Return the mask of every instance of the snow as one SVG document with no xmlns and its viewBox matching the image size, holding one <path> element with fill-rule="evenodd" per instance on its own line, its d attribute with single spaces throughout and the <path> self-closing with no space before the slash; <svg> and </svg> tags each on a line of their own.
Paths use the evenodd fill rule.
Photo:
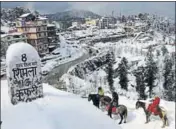
<svg viewBox="0 0 176 129">
<path fill-rule="evenodd" d="M 27 13 L 22 15 L 19 17 L 23 18 L 28 16 L 32 13 Z"/>
<path fill-rule="evenodd" d="M 46 19 L 48 18 L 44 17 L 39 16 L 38 19 L 41 20 L 48 20 Z"/>
<path fill-rule="evenodd" d="M 3 129 L 39 129 L 92 129 L 109 129 L 107 128 L 114 129 L 121 129 L 121 128 L 116 121 L 111 120 L 108 116 L 104 114 L 98 109 L 86 100 L 72 94 L 61 91 L 58 90 L 46 84 L 44 84 L 44 98 L 39 99 L 31 102 L 29 103 L 19 103 L 19 104 L 15 106 L 11 105 L 8 95 L 7 81 L 5 80 L 1 80 L 1 110 L 2 112 L 1 117 L 2 122 L 3 122 L 1 126 Z"/>
<path fill-rule="evenodd" d="M 32 61 L 31 62 L 38 58 L 39 61 L 40 57 L 38 56 L 37 58 L 36 55 L 38 55 L 37 51 L 35 50 L 33 46 L 32 46 L 27 43 L 21 42 L 17 42 L 19 43 L 11 44 L 8 48 L 8 49 L 6 53 L 6 62 L 16 61 L 21 61 L 21 56 L 17 57 L 14 58 L 14 52 L 16 56 L 17 55 L 21 55 L 25 53 L 26 53 L 31 56 L 28 57 L 28 60 Z M 22 62 L 18 62 L 20 63 Z M 18 50 L 20 51 L 17 51 Z"/>
<path fill-rule="evenodd" d="M 6 33 L 8 33 L 10 29 L 8 26 L 1 26 L 1 30 Z"/>
<path fill-rule="evenodd" d="M 47 24 L 48 27 L 55 27 L 55 25 L 53 24 Z"/>
<path fill-rule="evenodd" d="M 1 80 L 1 119 L 3 123 L 1 125 L 3 129 L 40 129 L 38 128 L 47 129 L 92 129 L 128 129 L 132 127 L 136 129 L 161 129 L 162 121 L 157 117 L 151 116 L 151 120 L 148 124 L 144 124 L 145 122 L 145 115 L 143 109 L 135 109 L 135 102 L 138 100 L 132 100 L 122 96 L 119 96 L 119 103 L 127 106 L 128 110 L 128 114 L 127 123 L 125 124 L 118 125 L 119 117 L 120 116 L 114 117 L 115 120 L 110 119 L 106 114 L 106 112 L 103 112 L 95 107 L 85 99 L 80 98 L 80 97 L 67 92 L 61 91 L 56 89 L 52 87 L 47 84 L 43 84 L 44 88 L 44 97 L 29 103 L 20 103 L 14 107 L 10 102 L 8 95 L 8 88 L 6 80 Z M 169 126 L 164 129 L 175 129 L 175 103 L 162 100 L 160 105 L 166 109 L 169 121 Z"/>
</svg>

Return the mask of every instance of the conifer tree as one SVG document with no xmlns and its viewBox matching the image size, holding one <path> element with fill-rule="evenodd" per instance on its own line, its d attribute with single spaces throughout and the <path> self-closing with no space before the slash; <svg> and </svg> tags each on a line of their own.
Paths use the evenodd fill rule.
<svg viewBox="0 0 176 129">
<path fill-rule="evenodd" d="M 146 97 L 145 91 L 146 87 L 145 82 L 145 73 L 144 75 L 145 68 L 141 66 L 142 67 L 138 67 L 136 71 L 135 69 L 134 75 L 136 78 L 136 90 L 139 94 L 139 99 L 144 99 L 145 100 L 147 96 Z"/>
<path fill-rule="evenodd" d="M 119 81 L 120 79 L 119 84 L 120 84 L 122 89 L 128 90 L 128 76 L 127 78 L 128 72 L 128 62 L 126 58 L 124 57 L 123 57 L 120 63 L 119 62 L 117 73 L 118 71 Z"/>
<path fill-rule="evenodd" d="M 158 70 L 157 65 L 153 58 L 152 47 L 149 47 L 147 54 L 146 60 L 145 75 L 145 81 L 147 85 L 149 88 L 149 97 L 152 97 L 153 89 L 155 87 L 155 83 L 154 85 L 156 79 Z"/>
<path fill-rule="evenodd" d="M 113 67 L 114 57 L 114 53 L 113 52 L 109 52 L 107 55 L 107 59 L 106 60 L 108 64 L 107 72 L 108 76 L 107 74 L 107 79 L 109 86 L 110 91 L 113 92 L 115 89 L 113 85 L 114 83 L 113 76 L 114 72 Z"/>
</svg>

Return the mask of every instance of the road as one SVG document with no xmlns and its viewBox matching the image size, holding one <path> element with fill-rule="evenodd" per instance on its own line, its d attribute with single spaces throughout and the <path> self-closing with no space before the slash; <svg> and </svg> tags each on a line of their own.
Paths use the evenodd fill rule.
<svg viewBox="0 0 176 129">
<path fill-rule="evenodd" d="M 45 83 L 49 83 L 50 85 L 54 85 L 55 83 L 55 85 L 59 84 L 59 80 L 63 74 L 67 73 L 67 72 L 70 67 L 75 65 L 79 63 L 84 61 L 85 60 L 89 58 L 89 54 L 87 53 L 85 54 L 84 54 L 79 58 L 75 60 L 68 62 L 64 64 L 62 64 L 56 67 L 49 72 L 49 74 L 45 77 L 44 81 Z"/>
</svg>

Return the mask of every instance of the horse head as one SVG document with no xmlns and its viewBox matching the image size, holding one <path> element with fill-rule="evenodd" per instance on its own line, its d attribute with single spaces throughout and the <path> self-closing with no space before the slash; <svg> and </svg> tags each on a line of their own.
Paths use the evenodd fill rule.
<svg viewBox="0 0 176 129">
<path fill-rule="evenodd" d="M 90 93 L 89 95 L 88 97 L 88 101 L 91 101 L 92 98 Z"/>
<path fill-rule="evenodd" d="M 140 102 L 139 99 L 136 103 L 136 109 L 138 109 L 141 105 L 140 106 Z"/>
<path fill-rule="evenodd" d="M 144 111 L 146 107 L 146 103 L 141 101 L 138 99 L 138 101 L 136 103 L 136 109 L 140 108 L 140 107 L 144 109 Z"/>
</svg>

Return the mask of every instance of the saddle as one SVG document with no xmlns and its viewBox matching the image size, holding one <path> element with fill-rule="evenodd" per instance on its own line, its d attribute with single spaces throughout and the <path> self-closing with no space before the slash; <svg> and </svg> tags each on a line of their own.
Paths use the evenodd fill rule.
<svg viewBox="0 0 176 129">
<path fill-rule="evenodd" d="M 112 109 L 112 113 L 116 113 L 118 109 L 118 108 L 114 106 Z M 110 107 L 110 105 L 109 105 L 107 106 L 106 107 L 107 112 L 108 111 Z"/>
</svg>

